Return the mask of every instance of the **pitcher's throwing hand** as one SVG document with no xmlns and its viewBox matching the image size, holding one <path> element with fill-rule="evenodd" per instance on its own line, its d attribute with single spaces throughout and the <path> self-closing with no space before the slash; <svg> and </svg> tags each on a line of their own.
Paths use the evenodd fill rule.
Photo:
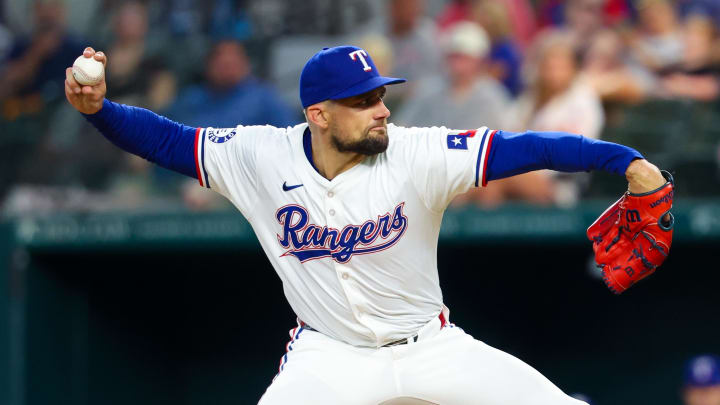
<svg viewBox="0 0 720 405">
<path fill-rule="evenodd" d="M 106 83 L 104 77 L 97 85 L 91 86 L 84 86 L 77 82 L 73 76 L 72 67 L 68 67 L 66 71 L 65 90 L 65 94 L 70 104 L 83 114 L 93 114 L 98 112 L 102 107 L 106 92 Z M 107 59 L 103 51 L 97 52 L 91 47 L 86 47 L 82 56 L 92 58 L 106 65 Z"/>
</svg>

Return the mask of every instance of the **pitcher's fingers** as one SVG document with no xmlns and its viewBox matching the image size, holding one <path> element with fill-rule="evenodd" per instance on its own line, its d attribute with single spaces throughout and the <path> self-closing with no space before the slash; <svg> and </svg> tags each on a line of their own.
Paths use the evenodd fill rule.
<svg viewBox="0 0 720 405">
<path fill-rule="evenodd" d="M 94 54 L 95 61 L 96 60 L 102 62 L 105 67 L 107 60 L 107 59 L 105 55 L 102 51 L 99 51 Z"/>
<path fill-rule="evenodd" d="M 83 56 L 90 58 L 95 54 L 95 50 L 91 47 L 86 47 L 83 53 Z"/>
<path fill-rule="evenodd" d="M 88 95 L 88 99 L 92 101 L 97 101 L 101 100 L 104 96 L 102 92 L 97 88 L 94 86 L 92 86 L 92 92 Z"/>
<path fill-rule="evenodd" d="M 66 68 L 66 82 L 69 86 L 72 92 L 78 95 L 81 91 L 81 87 L 74 78 L 74 77 L 72 73 L 72 68 Z"/>
<path fill-rule="evenodd" d="M 71 97 L 76 97 L 67 80 L 65 82 L 65 89 L 66 97 L 67 97 L 69 101 Z"/>
<path fill-rule="evenodd" d="M 90 95 L 93 94 L 93 87 L 91 86 L 82 86 L 82 94 L 86 95 Z"/>
</svg>

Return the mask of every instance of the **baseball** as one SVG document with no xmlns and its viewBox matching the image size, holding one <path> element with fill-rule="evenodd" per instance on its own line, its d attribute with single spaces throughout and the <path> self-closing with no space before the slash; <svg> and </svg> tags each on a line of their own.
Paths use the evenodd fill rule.
<svg viewBox="0 0 720 405">
<path fill-rule="evenodd" d="M 72 69 L 73 76 L 78 83 L 82 85 L 94 86 L 101 82 L 104 77 L 104 67 L 102 63 L 92 58 L 87 58 L 82 55 L 75 60 Z"/>
</svg>

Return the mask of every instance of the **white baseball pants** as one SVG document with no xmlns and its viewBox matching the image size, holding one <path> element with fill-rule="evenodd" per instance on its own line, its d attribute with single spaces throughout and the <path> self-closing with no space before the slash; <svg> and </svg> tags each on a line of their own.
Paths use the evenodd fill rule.
<svg viewBox="0 0 720 405">
<path fill-rule="evenodd" d="M 439 405 L 588 405 L 568 396 L 537 371 L 517 358 L 476 340 L 450 323 L 441 328 L 437 317 L 420 331 L 417 342 L 389 347 L 375 348 L 355 347 L 328 337 L 318 332 L 298 327 L 292 330 L 287 354 L 281 359 L 280 371 L 257 405 L 376 405 L 392 398 L 403 397 L 415 398 Z"/>
</svg>

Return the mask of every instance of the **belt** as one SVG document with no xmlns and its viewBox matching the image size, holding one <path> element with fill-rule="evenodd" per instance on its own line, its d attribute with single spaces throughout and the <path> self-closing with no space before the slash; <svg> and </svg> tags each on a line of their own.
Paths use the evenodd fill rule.
<svg viewBox="0 0 720 405">
<path fill-rule="evenodd" d="M 400 339 L 386 344 L 380 347 L 391 347 L 406 344 L 413 343 L 418 341 L 419 336 L 424 329 L 429 326 L 429 324 L 420 329 L 419 333 L 407 338 Z M 440 313 L 437 318 L 440 322 L 440 326 L 439 329 L 441 329 L 447 324 L 446 311 L 446 307 L 443 307 L 443 309 Z M 298 323 L 304 328 L 311 331 L 317 331 L 306 323 L 298 319 Z M 435 320 L 434 320 L 429 322 L 431 323 Z"/>
<path fill-rule="evenodd" d="M 390 347 L 395 346 L 417 342 L 418 336 L 419 335 L 414 335 L 414 336 L 402 339 L 388 343 L 380 347 Z"/>
<path fill-rule="evenodd" d="M 413 343 L 418 341 L 419 336 L 424 329 L 430 325 L 425 325 L 419 332 L 419 333 L 407 338 L 405 338 L 388 343 L 380 347 L 389 347 Z M 440 325 L 439 329 L 441 329 L 445 326 L 447 322 L 444 310 L 440 312 L 437 318 L 439 319 Z"/>
</svg>

